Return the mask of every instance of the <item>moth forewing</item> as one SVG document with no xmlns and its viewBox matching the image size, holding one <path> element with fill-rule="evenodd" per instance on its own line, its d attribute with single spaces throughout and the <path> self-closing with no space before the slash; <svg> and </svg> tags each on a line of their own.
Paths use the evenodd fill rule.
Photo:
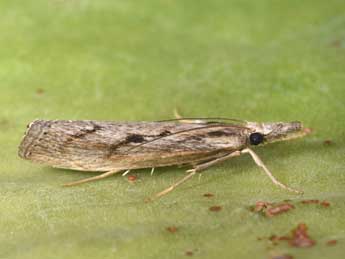
<svg viewBox="0 0 345 259">
<path fill-rule="evenodd" d="M 43 163 L 56 167 L 71 169 L 91 171 L 107 171 L 116 169 L 130 169 L 156 167 L 186 164 L 193 164 L 220 156 L 225 153 L 242 148 L 246 145 L 246 129 L 220 124 L 201 124 L 170 122 L 117 122 L 95 121 L 65 121 L 61 120 L 51 121 L 37 120 L 31 124 L 19 148 L 19 155 L 23 158 L 36 162 Z"/>
</svg>

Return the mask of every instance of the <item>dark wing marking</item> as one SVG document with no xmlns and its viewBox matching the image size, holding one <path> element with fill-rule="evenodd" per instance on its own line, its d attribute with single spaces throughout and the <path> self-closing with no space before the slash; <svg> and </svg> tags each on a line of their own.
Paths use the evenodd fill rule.
<svg viewBox="0 0 345 259">
<path fill-rule="evenodd" d="M 168 135 L 158 137 L 153 139 L 139 144 L 135 146 L 128 149 L 127 151 L 129 152 L 133 150 L 156 141 L 176 135 L 188 132 L 204 129 L 215 128 L 226 128 L 233 127 L 231 128 L 250 129 L 242 126 L 227 124 L 218 124 L 216 125 L 211 125 L 195 128 L 183 130 L 172 133 Z M 224 134 L 224 133 L 220 131 L 214 131 L 216 132 L 212 132 L 208 133 L 210 137 L 214 136 L 216 137 L 225 135 Z"/>
</svg>

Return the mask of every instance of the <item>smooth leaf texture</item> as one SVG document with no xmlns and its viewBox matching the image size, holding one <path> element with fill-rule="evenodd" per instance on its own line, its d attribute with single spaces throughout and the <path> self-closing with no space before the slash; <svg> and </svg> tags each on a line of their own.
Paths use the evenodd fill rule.
<svg viewBox="0 0 345 259">
<path fill-rule="evenodd" d="M 232 0 L 196 1 L 168 0 L 153 1 L 71 0 L 3 0 L 0 4 L 0 91 L 0 200 L 0 258 L 166 258 L 187 257 L 190 250 L 195 258 L 265 258 L 284 253 L 299 258 L 344 258 L 345 244 L 345 89 L 345 20 L 343 0 L 267 1 Z M 185 116 L 224 116 L 256 121 L 286 121 L 299 120 L 314 130 L 313 134 L 303 139 L 254 148 L 278 179 L 292 187 L 304 189 L 304 196 L 291 194 L 274 186 L 247 155 L 208 169 L 200 179 L 194 178 L 167 196 L 153 203 L 144 203 L 145 198 L 165 188 L 185 175 L 183 168 L 160 168 L 150 177 L 149 169 L 130 172 L 139 178 L 133 183 L 120 175 L 74 188 L 63 188 L 61 184 L 97 174 L 54 169 L 18 159 L 17 149 L 27 123 L 35 119 L 153 120 L 172 118 L 175 107 Z M 312 248 L 292 248 L 285 244 L 274 246 L 256 238 L 286 234 L 300 222 L 308 224 L 310 236 L 318 243 Z M 291 199 L 297 207 L 288 213 L 269 219 L 249 211 L 248 207 L 259 200 L 274 202 Z M 329 200 L 330 208 L 298 203 L 303 199 Z M 222 210 L 213 213 L 208 207 L 222 205 Z M 324 243 L 335 238 L 339 243 L 331 247 Z M 177 226 L 176 233 L 170 233 L 166 227 Z M 202 196 L 207 192 L 215 194 L 211 199 Z M 330 145 L 324 144 L 324 140 L 333 140 Z"/>
</svg>

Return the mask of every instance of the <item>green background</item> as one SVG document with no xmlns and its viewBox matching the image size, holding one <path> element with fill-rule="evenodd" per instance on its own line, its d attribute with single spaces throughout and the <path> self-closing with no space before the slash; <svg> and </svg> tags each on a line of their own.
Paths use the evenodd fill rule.
<svg viewBox="0 0 345 259">
<path fill-rule="evenodd" d="M 287 253 L 297 258 L 345 258 L 345 121 L 345 4 L 343 0 L 268 1 L 232 0 L 203 1 L 167 0 L 154 1 L 70 0 L 1 0 L 0 5 L 0 142 L 0 258 L 166 258 L 187 257 L 184 252 L 192 251 L 195 258 L 266 258 L 276 254 Z M 148 169 L 131 172 L 139 178 L 133 184 L 120 175 L 74 188 L 63 188 L 60 184 L 96 174 L 54 169 L 24 161 L 17 157 L 17 149 L 27 124 L 34 119 L 155 120 L 171 118 L 175 107 L 185 116 L 223 116 L 258 121 L 280 121 L 301 120 L 315 132 L 303 139 L 256 148 L 257 152 L 278 179 L 292 187 L 303 189 L 306 194 L 302 197 L 288 193 L 274 186 L 247 155 L 214 167 L 203 173 L 199 181 L 197 176 L 169 195 L 153 203 L 143 203 L 144 198 L 162 190 L 184 175 L 184 169 L 162 167 L 151 177 Z M 316 247 L 300 249 L 283 244 L 273 247 L 266 241 L 258 241 L 257 237 L 286 234 L 301 221 L 309 225 L 309 233 L 317 242 Z M 286 214 L 269 219 L 249 211 L 247 207 L 259 200 L 279 201 L 293 199 L 297 208 Z M 311 198 L 331 201 L 327 209 L 317 205 L 301 205 L 297 201 Z M 219 204 L 223 209 L 219 212 L 210 212 L 208 207 Z M 325 241 L 337 238 L 338 244 L 332 247 L 326 246 Z M 173 234 L 165 229 L 175 225 L 179 230 Z M 214 193 L 214 198 L 202 197 L 205 192 Z M 334 142 L 330 145 L 323 144 L 326 138 Z"/>
</svg>

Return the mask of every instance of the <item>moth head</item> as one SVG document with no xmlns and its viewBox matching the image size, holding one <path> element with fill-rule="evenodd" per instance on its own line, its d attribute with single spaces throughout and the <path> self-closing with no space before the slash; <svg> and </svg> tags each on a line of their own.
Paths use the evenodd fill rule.
<svg viewBox="0 0 345 259">
<path fill-rule="evenodd" d="M 246 128 L 247 127 L 252 130 L 249 134 L 249 143 L 252 145 L 256 145 L 264 143 L 272 143 L 272 142 L 288 140 L 305 136 L 312 131 L 308 128 L 304 128 L 301 122 L 297 121 L 292 122 L 271 122 L 265 123 L 247 122 Z"/>
</svg>

